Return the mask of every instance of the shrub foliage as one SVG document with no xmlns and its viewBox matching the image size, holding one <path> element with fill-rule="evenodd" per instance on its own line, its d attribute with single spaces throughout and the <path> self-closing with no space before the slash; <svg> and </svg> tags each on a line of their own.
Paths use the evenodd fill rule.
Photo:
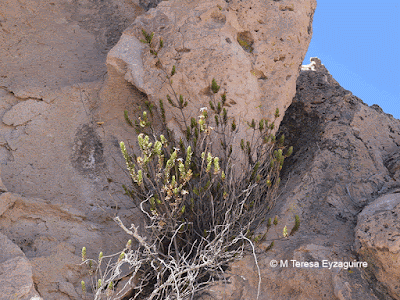
<svg viewBox="0 0 400 300">
<path fill-rule="evenodd" d="M 130 270 L 129 277 L 137 283 L 131 287 L 133 299 L 189 299 L 219 278 L 230 262 L 241 257 L 246 246 L 261 241 L 264 237 L 254 237 L 253 232 L 262 222 L 274 203 L 280 179 L 279 174 L 285 158 L 291 154 L 292 147 L 285 151 L 283 136 L 278 139 L 272 134 L 275 120 L 280 115 L 277 108 L 274 119 L 247 122 L 248 140 L 236 140 L 239 127 L 234 117 L 229 117 L 226 102 L 227 95 L 223 92 L 214 78 L 210 84 L 210 99 L 208 107 L 202 108 L 197 117 L 188 118 L 184 113 L 189 101 L 181 95 L 177 95 L 172 87 L 172 77 L 178 70 L 174 65 L 168 73 L 158 59 L 158 66 L 163 70 L 172 92 L 166 99 L 169 105 L 180 111 L 180 122 L 184 127 L 182 138 L 177 139 L 167 125 L 164 101 L 160 99 L 158 108 L 146 101 L 145 109 L 137 120 L 131 120 L 126 110 L 125 117 L 128 124 L 137 130 L 140 153 L 130 154 L 123 141 L 120 145 L 132 183 L 130 187 L 122 186 L 146 218 L 146 226 L 140 230 L 134 224 L 128 229 L 117 216 L 114 220 L 137 241 L 138 247 L 133 251 L 130 240 L 124 250 L 118 254 L 117 262 L 110 266 L 97 282 L 96 300 L 105 294 L 111 299 L 113 295 L 114 283 L 121 274 L 121 266 L 127 264 Z M 156 57 L 163 46 L 162 38 L 157 48 L 153 46 L 153 34 L 148 34 L 143 30 L 143 42 L 149 45 L 150 53 Z M 102 253 L 96 263 L 100 264 L 103 258 Z M 156 120 L 161 120 L 161 127 L 156 125 Z M 266 228 L 271 228 L 271 218 Z"/>
</svg>

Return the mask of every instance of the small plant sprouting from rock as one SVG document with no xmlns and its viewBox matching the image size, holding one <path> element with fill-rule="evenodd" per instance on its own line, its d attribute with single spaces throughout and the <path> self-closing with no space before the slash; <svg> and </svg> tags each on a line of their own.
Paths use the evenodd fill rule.
<svg viewBox="0 0 400 300">
<path fill-rule="evenodd" d="M 247 42 L 243 39 L 242 39 L 239 37 L 237 38 L 238 42 L 242 48 L 251 53 L 252 53 L 253 49 L 254 50 L 252 46 Z"/>
<path fill-rule="evenodd" d="M 242 32 L 238 33 L 237 38 L 237 40 L 240 46 L 247 52 L 252 53 L 254 49 L 253 46 L 254 41 L 252 37 L 251 36 L 250 32 L 246 31 L 248 32 Z"/>
<path fill-rule="evenodd" d="M 286 224 L 283 230 L 283 235 L 284 237 L 288 237 L 287 227 Z"/>
<path fill-rule="evenodd" d="M 82 250 L 82 261 L 86 261 L 87 257 L 86 256 L 86 247 L 83 247 Z"/>
<path fill-rule="evenodd" d="M 211 88 L 214 94 L 218 93 L 218 92 L 220 88 L 220 87 L 217 83 L 215 79 L 212 79 L 212 81 Z"/>
<path fill-rule="evenodd" d="M 279 174 L 285 158 L 292 153 L 292 147 L 284 153 L 284 137 L 276 139 L 272 132 L 275 120 L 253 120 L 248 123 L 254 134 L 250 140 L 242 140 L 237 144 L 235 137 L 239 129 L 234 118 L 229 116 L 226 104 L 226 95 L 213 77 L 210 86 L 210 106 L 202 108 L 197 117 L 187 118 L 184 112 L 189 102 L 182 96 L 175 93 L 170 79 L 177 71 L 175 64 L 168 73 L 158 59 L 159 66 L 163 71 L 173 92 L 172 96 L 166 95 L 169 105 L 180 112 L 184 129 L 183 138 L 176 139 L 173 132 L 167 127 L 164 102 L 160 99 L 157 110 L 151 103 L 145 103 L 146 108 L 137 120 L 132 122 L 126 110 L 124 116 L 128 124 L 136 129 L 140 153 L 132 155 L 122 141 L 120 146 L 132 184 L 131 188 L 123 185 L 125 192 L 140 209 L 146 220 L 146 226 L 139 231 L 137 224 L 127 228 L 117 215 L 115 222 L 138 243 L 132 248 L 132 240 L 128 241 L 124 249 L 113 256 L 114 262 L 108 262 L 107 270 L 101 273 L 101 267 L 104 257 L 101 251 L 98 260 L 86 260 L 86 247 L 81 258 L 96 265 L 96 272 L 101 278 L 94 282 L 95 299 L 99 299 L 105 294 L 109 299 L 117 291 L 115 285 L 121 277 L 121 266 L 126 265 L 130 270 L 127 276 L 138 283 L 131 287 L 135 299 L 189 299 L 203 290 L 213 282 L 224 278 L 221 274 L 230 262 L 241 258 L 246 248 L 246 243 L 250 244 L 255 257 L 253 241 L 257 243 L 264 239 L 266 235 L 250 238 L 273 206 L 280 181 Z M 162 38 L 158 49 L 153 44 L 154 34 L 143 32 L 142 42 L 149 45 L 150 53 L 156 57 L 163 46 Z M 236 172 L 237 155 L 241 155 L 241 172 Z M 272 226 L 272 220 L 268 218 L 267 230 Z M 158 131 L 156 121 L 162 122 Z M 273 224 L 277 225 L 279 220 L 275 217 Z M 275 119 L 279 117 L 279 110 L 276 110 Z M 237 154 L 234 149 L 242 153 Z"/>
<path fill-rule="evenodd" d="M 265 241 L 266 238 L 269 231 L 272 227 L 272 225 L 277 226 L 278 224 L 278 218 L 279 217 L 275 216 L 273 223 L 271 218 L 268 218 L 267 225 L 267 230 L 263 233 L 265 234 L 260 234 L 252 238 L 253 241 L 257 244 L 261 243 L 261 242 Z M 282 233 L 282 237 L 281 238 L 277 231 L 277 239 L 286 238 L 293 235 L 299 229 L 300 225 L 300 219 L 298 215 L 295 215 L 295 223 L 289 235 L 288 232 L 287 226 L 284 226 Z M 274 245 L 274 241 L 272 241 L 269 246 L 265 249 L 266 252 L 270 250 Z M 261 220 L 260 225 L 265 222 L 265 218 Z M 253 236 L 253 234 L 249 232 L 249 236 Z"/>
<path fill-rule="evenodd" d="M 265 252 L 267 252 L 272 249 L 274 245 L 274 241 L 272 241 L 270 245 L 265 249 Z"/>
<path fill-rule="evenodd" d="M 86 285 L 84 281 L 81 281 L 81 286 L 83 294 L 86 294 Z"/>
</svg>

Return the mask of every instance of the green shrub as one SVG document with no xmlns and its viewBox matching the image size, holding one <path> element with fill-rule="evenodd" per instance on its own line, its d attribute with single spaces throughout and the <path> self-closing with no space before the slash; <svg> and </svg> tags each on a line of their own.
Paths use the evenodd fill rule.
<svg viewBox="0 0 400 300">
<path fill-rule="evenodd" d="M 131 249 L 131 239 L 123 251 L 116 254 L 117 260 L 96 282 L 96 300 L 105 292 L 110 298 L 121 266 L 126 263 L 131 269 L 130 277 L 139 281 L 134 292 L 137 299 L 187 299 L 205 288 L 212 282 L 219 279 L 220 275 L 230 262 L 241 258 L 247 242 L 251 245 L 255 256 L 252 235 L 274 204 L 277 189 L 280 181 L 279 174 L 285 158 L 291 153 L 292 149 L 284 154 L 284 136 L 277 140 L 272 133 L 274 122 L 263 120 L 247 122 L 252 131 L 251 140 L 234 140 L 239 128 L 233 118 L 228 117 L 225 93 L 221 93 L 217 82 L 214 78 L 210 85 L 211 97 L 208 108 L 203 108 L 197 117 L 187 118 L 184 111 L 189 102 L 175 93 L 166 97 L 169 104 L 180 111 L 185 125 L 184 140 L 175 138 L 166 121 L 164 103 L 161 99 L 157 109 L 148 102 L 140 118 L 132 123 L 126 111 L 124 115 L 126 122 L 137 130 L 140 153 L 131 155 L 122 141 L 120 145 L 132 183 L 131 187 L 123 186 L 126 193 L 140 209 L 146 219 L 145 236 L 141 236 L 135 224 L 129 230 L 117 216 L 114 221 L 138 242 L 137 249 Z M 144 37 L 143 42 L 149 45 L 151 54 L 157 57 L 162 45 L 156 50 L 152 45 L 153 34 L 148 34 L 143 30 Z M 178 71 L 174 65 L 171 72 L 167 72 L 159 62 L 168 79 Z M 104 258 L 102 252 L 97 262 L 97 271 Z M 157 130 L 155 120 L 161 120 L 162 126 Z M 255 242 L 262 241 L 265 235 L 253 238 Z M 240 174 L 235 171 L 240 164 Z M 275 119 L 280 116 L 277 109 Z M 267 227 L 271 228 L 271 218 Z M 277 226 L 277 217 L 273 223 Z"/>
</svg>

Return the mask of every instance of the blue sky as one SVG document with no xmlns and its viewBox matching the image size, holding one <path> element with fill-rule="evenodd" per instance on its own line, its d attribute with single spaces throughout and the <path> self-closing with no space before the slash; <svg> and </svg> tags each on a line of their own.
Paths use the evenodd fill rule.
<svg viewBox="0 0 400 300">
<path fill-rule="evenodd" d="M 303 64 L 310 64 L 310 57 L 318 57 L 335 79 L 346 89 L 350 91 L 369 105 L 377 104 L 387 113 L 392 114 L 395 118 L 400 119 L 400 0 L 392 0 L 370 1 L 348 0 L 317 0 L 317 7 L 313 22 L 313 36 Z"/>
</svg>

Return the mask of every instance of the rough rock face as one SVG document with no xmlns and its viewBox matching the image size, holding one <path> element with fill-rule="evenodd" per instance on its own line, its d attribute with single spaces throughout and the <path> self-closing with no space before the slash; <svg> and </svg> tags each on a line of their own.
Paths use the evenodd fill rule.
<svg viewBox="0 0 400 300">
<path fill-rule="evenodd" d="M 0 231 L 22 249 L 32 265 L 33 277 L 37 290 L 44 299 L 82 299 L 80 292 L 80 281 L 84 279 L 89 282 L 89 278 L 80 265 L 80 252 L 83 246 L 88 247 L 88 257 L 96 257 L 100 251 L 112 254 L 115 250 L 117 245 L 124 246 L 128 238 L 110 218 L 116 213 L 124 215 L 125 222 L 132 222 L 139 219 L 128 197 L 122 194 L 121 183 L 129 184 L 129 179 L 124 172 L 124 162 L 117 142 L 134 140 L 134 132 L 124 123 L 123 110 L 132 106 L 132 98 L 140 99 L 139 95 L 121 88 L 114 96 L 125 95 L 120 99 L 109 98 L 105 87 L 100 98 L 101 83 L 93 83 L 73 87 L 68 87 L 53 92 L 54 100 L 48 104 L 42 101 L 21 100 L 7 92 L 2 99 L 7 99 L 7 104 L 0 114 L 5 116 L 8 123 L 17 125 L 0 125 L 5 146 L 2 155 L 2 179 L 5 185 L 0 189 L 14 191 L 0 195 Z M 36 114 L 13 114 L 22 104 L 27 104 L 26 112 L 33 112 L 37 102 L 46 105 L 46 109 Z M 102 103 L 107 103 L 115 99 L 113 107 L 103 108 Z"/>
<path fill-rule="evenodd" d="M 84 268 L 80 266 L 81 260 L 79 252 L 84 243 L 95 247 L 103 246 L 102 239 L 99 233 L 99 225 L 86 221 L 85 215 L 68 206 L 61 206 L 48 203 L 42 199 L 28 198 L 12 193 L 5 193 L 0 196 L 2 201 L 8 202 L 12 207 L 1 214 L 0 221 L 0 227 L 5 235 L 13 242 L 18 245 L 29 260 L 33 275 L 33 279 L 37 290 L 44 299 L 81 299 L 75 288 L 82 278 L 85 277 Z M 66 292 L 65 286 L 69 286 L 69 292 Z"/>
<path fill-rule="evenodd" d="M 278 134 L 285 134 L 287 144 L 294 146 L 294 154 L 284 163 L 280 196 L 275 209 L 269 217 L 278 216 L 280 220 L 276 231 L 270 231 L 265 242 L 258 245 L 260 270 L 262 275 L 260 299 L 387 299 L 398 298 L 398 238 L 399 234 L 398 199 L 396 191 L 400 190 L 396 161 L 400 148 L 400 121 L 384 113 L 375 106 L 369 107 L 335 81 L 318 59 L 312 59 L 312 63 L 304 67 L 297 81 L 297 93 L 281 124 Z M 232 284 L 213 288 L 210 299 L 223 299 L 228 294 L 230 299 L 255 299 L 258 281 L 255 265 L 250 254 L 246 259 L 234 264 L 230 275 Z M 335 261 L 367 261 L 370 267 L 345 269 L 322 267 L 322 260 Z M 276 238 L 286 224 L 291 229 L 296 214 L 300 216 L 300 230 L 288 239 Z M 319 262 L 319 268 L 293 267 L 292 259 L 301 262 Z M 288 260 L 288 268 L 270 267 L 271 260 Z M 267 252 L 263 252 L 275 239 L 275 246 Z M 383 289 L 375 280 L 381 280 Z M 379 199 L 383 194 L 387 198 Z"/>
<path fill-rule="evenodd" d="M 288 3 L 255 0 L 247 1 L 202 0 L 190 1 L 171 0 L 162 2 L 154 9 L 136 19 L 132 26 L 125 30 L 119 42 L 107 55 L 107 65 L 143 92 L 157 105 L 160 98 L 165 100 L 167 122 L 171 128 L 178 129 L 182 124 L 178 109 L 170 106 L 164 97 L 172 91 L 163 69 L 170 73 L 175 64 L 177 73 L 172 76 L 172 86 L 178 95 L 182 94 L 189 103 L 186 113 L 187 117 L 197 116 L 201 107 L 208 106 L 210 99 L 210 84 L 214 77 L 221 86 L 220 91 L 216 97 L 219 102 L 221 94 L 226 93 L 228 114 L 237 120 L 248 121 L 266 118 L 272 120 L 276 107 L 283 113 L 290 104 L 295 93 L 295 82 L 310 41 L 312 32 L 311 24 L 316 5 L 315 0 L 298 0 Z M 144 39 L 142 29 L 149 33 L 154 32 L 152 46 L 157 47 L 161 37 L 165 45 L 158 53 L 159 61 L 140 40 Z M 275 124 L 279 125 L 282 116 Z M 243 130 L 238 136 L 244 135 Z"/>
<path fill-rule="evenodd" d="M 12 242 L 23 251 L 15 255 L 15 263 L 20 264 L 27 277 L 12 281 L 14 292 L 25 291 L 11 299 L 24 299 L 29 295 L 27 287 L 37 290 L 44 299 L 83 299 L 80 284 L 82 279 L 90 282 L 86 269 L 81 266 L 80 252 L 83 246 L 87 247 L 88 257 L 97 257 L 99 251 L 111 254 L 126 243 L 127 237 L 110 218 L 117 212 L 122 213 L 127 223 L 139 220 L 128 197 L 122 194 L 121 183 L 128 183 L 129 179 L 124 172 L 124 162 L 117 142 L 135 140 L 134 134 L 124 122 L 123 111 L 143 98 L 139 92 L 127 86 L 109 82 L 115 90 L 102 83 L 106 72 L 106 53 L 118 41 L 120 33 L 144 10 L 132 1 L 80 1 L 62 0 L 58 1 L 6 0 L 0 2 L 0 120 L 0 157 L 1 169 L 0 192 L 11 191 L 0 195 L 0 232 L 8 237 L 0 242 L 0 250 L 7 249 Z M 11 276 L 20 274 L 9 266 L 12 257 L 4 252 L 5 257 L 0 274 L 0 287 L 8 287 Z M 9 299 L 7 290 L 1 289 L 0 299 Z"/>
<path fill-rule="evenodd" d="M 139 5 L 147 11 L 148 10 L 152 8 L 158 7 L 157 6 L 162 0 L 139 0 Z"/>
<path fill-rule="evenodd" d="M 1 190 L 13 192 L 3 196 L 0 205 L 0 230 L 24 252 L 32 267 L 33 280 L 37 290 L 44 299 L 82 299 L 80 280 L 91 281 L 80 264 L 80 251 L 83 246 L 87 247 L 88 257 L 97 257 L 99 251 L 110 254 L 124 246 L 128 237 L 110 219 L 117 212 L 127 224 L 141 221 L 129 198 L 122 194 L 121 183 L 129 184 L 129 178 L 124 171 L 124 162 L 117 143 L 122 140 L 135 147 L 136 138 L 133 130 L 126 125 L 123 115 L 124 109 L 135 109 L 142 103 L 145 96 L 124 79 L 125 74 L 119 74 L 115 68 L 108 68 L 107 81 L 102 82 L 107 71 L 105 63 L 107 51 L 115 45 L 121 33 L 143 10 L 153 7 L 160 1 L 111 1 L 63 0 L 57 1 L 8 0 L 0 2 L 0 130 L 0 134 Z M 294 91 L 294 78 L 310 39 L 312 14 L 316 3 L 312 0 L 306 8 L 296 2 L 293 10 L 282 7 L 274 2 L 262 12 L 261 22 L 248 23 L 247 14 L 253 15 L 250 8 L 242 8 L 234 2 L 230 13 L 226 9 L 228 4 L 220 2 L 228 21 L 235 15 L 239 17 L 229 44 L 225 37 L 222 46 L 232 45 L 231 52 L 239 52 L 238 72 L 245 62 L 248 71 L 251 64 L 263 64 L 252 55 L 262 51 L 263 43 L 275 43 L 274 51 L 268 59 L 273 69 L 268 80 L 255 69 L 253 82 L 278 81 L 272 73 L 286 68 L 294 72 L 288 82 L 279 71 L 285 89 Z M 203 30 L 215 44 L 218 40 L 216 33 L 222 25 L 214 17 L 216 6 L 211 2 L 201 9 L 203 20 L 199 24 L 205 28 L 182 26 L 188 30 Z M 278 26 L 280 17 L 282 23 L 304 29 L 299 34 L 299 41 L 284 28 L 269 40 L 263 40 L 257 34 L 268 36 L 270 27 Z M 237 43 L 236 31 L 254 30 L 253 54 L 248 53 Z M 172 48 L 175 42 L 179 50 L 183 43 L 172 30 L 165 38 L 165 49 L 179 55 L 201 52 L 194 48 L 192 53 L 180 52 Z M 285 59 L 279 56 L 281 48 L 289 53 L 289 45 L 295 46 Z M 297 62 L 288 68 L 282 65 L 288 63 Z M 185 64 L 177 63 L 179 73 L 184 74 L 179 68 Z M 232 73 L 236 82 L 239 75 Z M 149 17 L 156 11 L 150 9 Z M 191 75 L 203 75 L 197 71 Z"/>
<path fill-rule="evenodd" d="M 356 250 L 362 258 L 369 262 L 371 267 L 370 274 L 371 279 L 377 279 L 382 285 L 377 287 L 384 292 L 388 292 L 394 299 L 400 299 L 400 198 L 400 188 L 395 191 L 380 197 L 365 208 L 359 215 L 356 230 Z"/>
<path fill-rule="evenodd" d="M 106 73 L 105 61 L 107 52 L 116 44 L 122 31 L 130 24 L 138 14 L 143 12 L 136 1 L 114 0 L 107 1 L 95 0 L 20 0 L 1 0 L 0 6 L 0 86 L 7 88 L 20 98 L 30 98 L 43 99 L 47 92 L 60 87 L 103 79 Z"/>
<path fill-rule="evenodd" d="M 18 246 L 11 241 L 4 235 L 0 233 L 0 243 L 1 247 L 0 258 L 0 287 L 1 285 L 0 299 L 4 299 L 42 300 L 36 291 L 35 292 L 32 276 L 32 267 L 25 255 Z M 0 197 L 3 198 L 4 193 Z"/>
<path fill-rule="evenodd" d="M 81 247 L 87 246 L 87 257 L 96 258 L 100 250 L 109 255 L 123 248 L 128 238 L 111 219 L 117 213 L 126 224 L 142 222 L 128 197 L 121 193 L 121 183 L 129 184 L 118 142 L 123 140 L 135 150 L 136 135 L 124 120 L 123 109 L 137 109 L 147 96 L 136 89 L 128 80 L 144 80 L 134 85 L 156 100 L 158 91 L 147 82 L 158 72 L 150 55 L 142 52 L 143 72 L 129 61 L 121 49 L 125 46 L 128 54 L 141 49 L 131 47 L 141 25 L 163 37 L 165 44 L 163 59 L 167 67 L 178 66 L 174 85 L 183 78 L 190 93 L 183 89 L 182 94 L 192 98 L 209 84 L 211 77 L 226 83 L 221 89 L 227 91 L 228 99 L 244 99 L 245 89 L 234 86 L 240 78 L 255 90 L 249 94 L 254 98 L 267 91 L 259 104 L 272 103 L 272 112 L 278 102 L 282 111 L 290 103 L 299 66 L 308 45 L 315 1 L 244 1 L 190 2 L 183 9 L 174 1 L 163 2 L 158 9 L 152 9 L 159 1 L 101 0 L 5 0 L 0 2 L 0 206 L 0 299 L 60 300 L 83 299 L 80 281 L 90 282 L 87 271 L 81 264 Z M 281 193 L 276 209 L 270 214 L 279 216 L 278 233 L 286 225 L 291 228 L 296 213 L 301 217 L 300 231 L 288 239 L 277 239 L 273 249 L 261 255 L 277 234 L 271 231 L 265 243 L 258 245 L 262 275 L 260 299 L 398 299 L 398 235 L 398 195 L 400 175 L 400 123 L 376 106 L 368 107 L 359 99 L 339 86 L 316 58 L 298 77 L 295 100 L 286 112 L 280 131 L 296 150 L 284 167 Z M 214 286 L 209 291 L 213 299 L 255 299 L 259 279 L 251 255 L 232 266 L 229 286 Z M 319 268 L 270 268 L 271 259 L 296 259 L 300 261 L 329 260 L 367 260 L 371 268 L 346 270 Z M 119 39 L 121 33 L 144 9 L 150 9 L 147 17 L 143 16 Z M 255 104 L 251 101 L 231 104 L 231 112 L 242 107 Z M 206 43 L 202 45 L 193 38 L 203 32 Z M 230 54 L 225 61 L 218 61 L 222 50 Z M 112 51 L 106 68 L 106 53 L 119 41 Z M 229 72 L 222 69 L 222 64 L 231 64 Z M 180 18 L 176 24 L 171 19 L 174 14 Z M 223 49 L 212 50 L 220 41 Z M 263 117 L 268 117 L 269 108 L 264 108 Z M 203 101 L 207 98 L 201 92 L 198 101 Z M 204 68 L 197 70 L 194 63 Z M 297 29 L 299 41 L 294 34 Z"/>
</svg>

